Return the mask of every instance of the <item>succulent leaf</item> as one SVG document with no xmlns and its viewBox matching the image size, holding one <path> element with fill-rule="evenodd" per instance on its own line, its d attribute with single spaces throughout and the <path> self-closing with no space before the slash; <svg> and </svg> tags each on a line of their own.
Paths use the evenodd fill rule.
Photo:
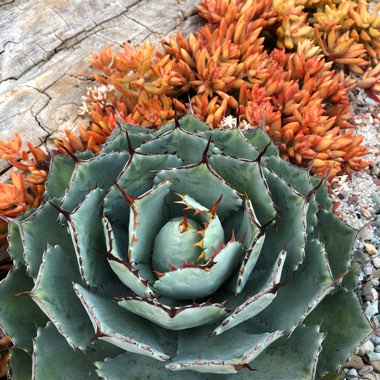
<svg viewBox="0 0 380 380">
<path fill-rule="evenodd" d="M 198 161 L 207 146 L 207 141 L 203 138 L 189 133 L 180 128 L 174 128 L 154 139 L 141 145 L 137 150 L 137 152 L 146 154 L 159 153 L 168 153 L 175 154 L 182 160 L 184 165 L 192 164 Z M 213 149 L 211 145 L 210 150 Z"/>
<path fill-rule="evenodd" d="M 261 224 L 265 224 L 266 223 L 275 217 L 276 213 L 266 182 L 261 173 L 261 168 L 259 162 L 253 161 L 244 161 L 230 157 L 219 155 L 210 158 L 210 166 L 223 178 L 238 191 L 246 194 L 252 203 L 256 214 Z"/>
<path fill-rule="evenodd" d="M 11 365 L 10 370 L 12 374 L 13 378 L 21 380 L 30 380 L 32 376 L 32 355 L 21 349 L 11 348 L 10 353 L 11 360 L 10 361 Z"/>
<path fill-rule="evenodd" d="M 37 330 L 37 335 L 34 342 L 33 359 L 33 379 L 62 378 L 62 374 L 66 372 L 67 368 L 71 368 L 70 377 L 81 379 L 98 379 L 92 359 L 96 359 L 97 355 L 101 352 L 100 356 L 104 355 L 104 348 L 98 344 L 90 347 L 86 353 L 79 350 L 75 350 L 69 346 L 67 342 L 58 332 L 52 323 L 48 323 L 46 327 L 42 327 Z M 112 347 L 107 347 L 108 355 L 121 353 Z"/>
<path fill-rule="evenodd" d="M 21 234 L 19 225 L 17 220 L 13 220 L 8 223 L 9 236 L 8 241 L 8 252 L 11 257 L 16 265 L 21 264 L 25 265 L 25 260 L 23 254 L 23 246 Z"/>
<path fill-rule="evenodd" d="M 353 244 L 356 238 L 357 232 L 353 230 L 348 226 L 341 223 L 339 218 L 333 214 L 321 209 L 318 212 L 318 218 L 319 222 L 317 230 L 320 240 L 324 243 L 325 249 L 329 257 L 329 261 L 333 275 L 336 278 L 345 274 L 349 269 L 351 258 L 351 250 L 349 249 Z"/>
<path fill-rule="evenodd" d="M 49 177 L 48 181 L 46 183 L 46 187 L 44 195 L 45 199 L 55 198 L 59 198 L 63 196 L 66 189 L 69 184 L 72 174 L 75 168 L 75 161 L 70 157 L 55 155 L 52 159 L 50 164 Z M 86 153 L 77 154 L 78 159 L 89 159 L 93 157 L 93 153 L 87 151 Z"/>
<path fill-rule="evenodd" d="M 308 380 L 315 378 L 315 372 L 319 354 L 325 335 L 319 331 L 319 326 L 310 326 L 299 325 L 290 337 L 285 336 L 280 338 L 276 343 L 272 345 L 261 355 L 255 360 L 254 365 L 257 372 L 264 378 L 271 378 L 281 380 L 287 380 L 290 373 L 293 379 Z M 272 363 L 281 363 L 281 365 L 275 366 Z"/>
<path fill-rule="evenodd" d="M 32 352 L 32 340 L 35 335 L 36 326 L 45 326 L 47 319 L 35 303 L 33 302 L 28 293 L 23 297 L 22 294 L 29 291 L 33 286 L 33 280 L 27 275 L 25 267 L 20 266 L 15 269 L 1 282 L 0 295 L 1 299 L 0 308 L 0 327 L 6 334 L 12 337 L 12 340 L 17 347 L 29 352 Z"/>
<path fill-rule="evenodd" d="M 225 374 L 232 374 L 237 373 L 240 369 L 245 367 L 270 345 L 283 335 L 282 331 L 275 331 L 271 333 L 256 334 L 242 331 L 237 328 L 233 330 L 228 331 L 224 334 L 210 338 L 209 334 L 210 329 L 206 326 L 179 332 L 179 344 L 177 357 L 174 361 L 167 364 L 166 368 L 175 371 L 191 369 L 201 372 Z"/>
<path fill-rule="evenodd" d="M 320 330 L 327 334 L 322 344 L 322 351 L 319 357 L 317 369 L 317 376 L 322 377 L 332 368 L 338 369 L 343 361 L 351 354 L 353 346 L 354 348 L 369 335 L 373 332 L 367 322 L 363 317 L 360 307 L 356 301 L 356 294 L 343 288 L 329 295 L 318 305 L 316 309 L 305 321 L 306 325 L 320 324 Z M 340 350 L 331 350 L 332 347 L 337 347 L 338 342 L 342 345 Z M 330 349 L 330 355 L 325 355 Z M 362 334 L 357 334 L 359 329 Z"/>
<path fill-rule="evenodd" d="M 98 188 L 91 191 L 70 215 L 68 223 L 77 257 L 80 273 L 85 284 L 96 287 L 109 281 L 112 281 L 113 277 L 112 272 L 107 264 L 106 256 L 101 254 L 106 251 L 105 238 L 103 232 L 103 227 L 101 221 L 101 203 L 103 202 L 105 191 Z"/>
<path fill-rule="evenodd" d="M 87 347 L 93 335 L 93 331 L 92 326 L 86 315 L 85 311 L 71 286 L 72 282 L 76 282 L 81 280 L 77 264 L 74 258 L 67 255 L 60 246 L 48 247 L 44 254 L 41 266 L 34 286 L 30 294 L 32 298 L 55 326 L 58 331 L 64 336 L 69 344 L 73 347 L 78 347 L 83 350 Z"/>
<path fill-rule="evenodd" d="M 236 267 L 241 258 L 242 243 L 235 241 L 229 243 L 216 254 L 213 258 L 208 261 L 211 265 L 206 264 L 200 267 L 191 267 L 178 268 L 172 271 L 166 273 L 155 282 L 154 287 L 158 293 L 164 296 L 181 300 L 207 297 L 216 291 L 220 286 L 229 276 Z"/>
<path fill-rule="evenodd" d="M 256 160 L 259 155 L 259 151 L 246 139 L 241 131 L 237 128 L 233 129 L 219 130 L 213 130 L 205 132 L 205 136 L 211 137 L 212 140 L 215 146 L 221 150 L 225 154 L 231 157 L 238 157 L 243 159 L 252 160 Z"/>
<path fill-rule="evenodd" d="M 97 337 L 116 346 L 128 351 L 141 354 L 162 361 L 171 359 L 164 351 L 160 344 L 159 332 L 157 328 L 151 326 L 146 320 L 128 312 L 109 299 L 91 293 L 76 283 L 74 289 L 77 295 L 84 306 L 90 318 Z"/>
<path fill-rule="evenodd" d="M 265 281 L 260 291 L 255 294 L 248 296 L 245 301 L 234 309 L 213 332 L 216 336 L 247 320 L 251 319 L 269 306 L 276 296 L 277 290 L 281 276 L 286 257 L 286 252 L 282 251 L 275 262 L 272 270 L 269 276 Z"/>
<path fill-rule="evenodd" d="M 129 154 L 126 152 L 119 153 L 117 152 L 97 156 L 95 159 L 82 160 L 77 163 L 74 170 L 69 184 L 64 195 L 61 207 L 65 210 L 69 212 L 73 211 L 87 194 L 89 190 L 95 188 L 108 189 L 113 183 L 128 160 Z"/>
<path fill-rule="evenodd" d="M 149 130 L 145 128 L 139 128 L 138 126 L 130 125 L 127 127 L 121 123 L 120 128 L 114 130 L 107 140 L 103 147 L 102 152 L 107 153 L 129 151 L 129 141 L 132 148 L 135 149 L 139 147 L 143 143 L 153 138 L 149 133 Z M 128 131 L 128 141 L 125 137 L 125 135 Z"/>
<path fill-rule="evenodd" d="M 193 303 L 187 306 L 169 307 L 161 303 L 157 300 L 153 300 L 129 297 L 117 302 L 120 306 L 136 314 L 146 318 L 163 327 L 170 330 L 182 330 L 217 322 L 227 315 L 227 311 L 222 304 L 205 303 L 197 305 Z"/>
<path fill-rule="evenodd" d="M 278 290 L 276 298 L 257 318 L 270 328 L 268 329 L 280 329 L 290 333 L 295 329 L 318 304 L 328 294 L 334 289 L 334 279 L 325 253 L 320 243 L 314 240 L 309 240 L 306 246 L 305 259 L 299 269 L 294 273 L 289 269 L 283 273 L 282 280 L 288 282 Z"/>
<path fill-rule="evenodd" d="M 67 229 L 66 222 L 60 223 L 58 219 L 60 215 L 59 211 L 52 205 L 48 202 L 39 205 L 41 206 L 26 219 L 25 219 L 20 227 L 24 250 L 24 257 L 27 267 L 29 273 L 33 278 L 37 277 L 38 271 L 42 261 L 43 252 L 48 248 L 48 245 L 59 245 L 70 255 L 73 251 L 73 247 L 71 243 Z M 44 238 L 40 237 L 43 230 Z"/>
<path fill-rule="evenodd" d="M 155 380 L 177 379 L 188 380 L 206 380 L 205 375 L 191 371 L 181 371 L 180 373 L 168 371 L 165 371 L 162 363 L 141 355 L 133 354 L 127 352 L 114 358 L 106 358 L 103 362 L 99 361 L 94 364 L 98 367 L 97 372 L 102 379 L 109 380 L 119 379 L 125 377 L 125 369 L 128 368 L 128 379 L 137 380 L 146 378 L 148 379 L 153 374 Z M 208 380 L 217 380 L 217 378 L 211 377 L 210 373 L 207 377 Z"/>
<path fill-rule="evenodd" d="M 275 224 L 268 228 L 261 255 L 271 265 L 274 256 L 285 247 L 288 253 L 287 259 L 285 264 L 286 269 L 295 270 L 302 261 L 304 257 L 304 252 L 306 232 L 306 214 L 305 199 L 286 182 L 269 170 L 265 169 L 264 172 L 277 213 Z"/>
<path fill-rule="evenodd" d="M 162 170 L 157 174 L 154 181 L 156 184 L 161 182 L 165 179 L 173 182 L 171 189 L 177 193 L 182 194 L 186 194 L 192 197 L 202 204 L 204 207 L 211 208 L 220 196 L 223 196 L 218 206 L 218 217 L 222 222 L 232 211 L 236 211 L 242 202 L 237 191 L 228 184 L 210 168 L 208 164 L 200 163 L 193 165 L 180 167 L 176 169 Z"/>
</svg>

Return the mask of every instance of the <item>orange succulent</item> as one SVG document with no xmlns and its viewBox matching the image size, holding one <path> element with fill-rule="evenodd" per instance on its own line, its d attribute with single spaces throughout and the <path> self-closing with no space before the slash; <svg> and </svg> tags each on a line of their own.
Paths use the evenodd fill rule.
<svg viewBox="0 0 380 380">
<path fill-rule="evenodd" d="M 0 183 L 0 215 L 13 218 L 17 216 L 31 207 L 38 207 L 41 201 L 45 188 L 44 184 L 47 178 L 48 160 L 48 155 L 40 148 L 36 148 L 28 142 L 27 144 L 32 158 L 22 146 L 22 139 L 17 133 L 15 138 L 4 142 L 0 142 L 0 157 L 9 161 L 12 166 L 20 171 L 17 174 L 11 170 L 11 184 L 5 183 Z M 7 224 L 4 220 L 0 220 L 0 243 L 5 243 L 7 234 Z"/>
<path fill-rule="evenodd" d="M 365 45 L 353 37 L 347 29 L 355 23 L 349 16 L 350 12 L 359 12 L 360 7 L 340 3 L 336 5 L 323 1 L 289 0 L 285 2 L 257 0 L 202 0 L 197 8 L 201 16 L 210 22 L 188 37 L 179 33 L 162 42 L 165 54 L 158 52 L 155 47 L 147 42 L 135 48 L 125 44 L 123 52 L 114 54 L 110 49 L 93 57 L 93 66 L 101 70 L 104 75 L 93 75 L 101 84 L 113 87 L 108 97 L 113 98 L 113 106 L 105 104 L 108 99 L 92 93 L 88 97 L 92 123 L 87 129 L 80 128 L 80 135 L 76 137 L 67 131 L 67 138 L 60 142 L 69 150 L 82 150 L 88 148 L 96 152 L 115 126 L 115 116 L 116 109 L 124 121 L 157 128 L 173 118 L 173 104 L 179 113 L 184 113 L 191 107 L 194 113 L 213 127 L 218 127 L 225 116 L 233 114 L 243 123 L 259 124 L 264 114 L 266 127 L 269 134 L 279 147 L 283 157 L 305 166 L 312 162 L 314 172 L 325 173 L 329 170 L 334 175 L 341 170 L 360 169 L 368 165 L 362 158 L 366 151 L 355 136 L 343 130 L 354 127 L 349 122 L 351 118 L 347 93 L 353 86 L 353 81 L 332 70 L 333 62 L 348 66 L 351 70 L 356 71 L 367 65 Z M 264 43 L 271 38 L 271 28 L 278 31 L 277 45 L 284 49 L 275 49 L 269 54 L 264 49 Z M 375 85 L 376 72 L 370 72 L 363 85 L 370 82 Z M 297 53 L 287 53 L 285 49 L 299 49 Z M 331 62 L 327 62 L 319 53 L 323 52 Z M 335 149 L 336 144 L 343 144 L 343 148 Z M 334 149 L 328 148 L 330 139 Z"/>
<path fill-rule="evenodd" d="M 15 133 L 15 137 L 14 139 L 10 139 L 6 141 L 0 141 L 0 158 L 2 158 L 6 160 L 26 160 L 28 157 L 27 153 L 22 146 L 22 140 L 19 134 Z"/>
</svg>

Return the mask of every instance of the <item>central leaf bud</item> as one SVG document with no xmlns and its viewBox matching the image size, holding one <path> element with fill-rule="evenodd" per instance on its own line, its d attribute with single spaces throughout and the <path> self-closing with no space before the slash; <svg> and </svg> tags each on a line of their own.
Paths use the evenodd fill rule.
<svg viewBox="0 0 380 380">
<path fill-rule="evenodd" d="M 202 236 L 197 232 L 203 229 L 200 224 L 189 218 L 185 217 L 175 217 L 168 221 L 160 230 L 155 239 L 152 257 L 152 266 L 154 271 L 163 273 L 170 271 L 170 265 L 180 268 L 184 265 L 185 261 L 189 263 L 195 264 L 202 252 L 201 248 L 202 244 Z"/>
</svg>

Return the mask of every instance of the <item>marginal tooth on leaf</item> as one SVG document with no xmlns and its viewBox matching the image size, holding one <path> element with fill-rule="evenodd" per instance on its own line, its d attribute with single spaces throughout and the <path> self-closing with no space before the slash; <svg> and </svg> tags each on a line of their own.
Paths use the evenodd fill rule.
<svg viewBox="0 0 380 380">
<path fill-rule="evenodd" d="M 182 233 L 189 230 L 190 228 L 187 215 L 185 215 L 183 220 L 179 225 L 180 232 Z"/>
<path fill-rule="evenodd" d="M 185 195 L 184 194 L 176 193 L 175 193 L 177 196 L 183 200 L 185 197 Z"/>
<path fill-rule="evenodd" d="M 133 234 L 132 235 L 131 245 L 133 245 L 138 242 L 138 238 L 137 238 L 135 233 Z"/>
<path fill-rule="evenodd" d="M 230 242 L 235 242 L 236 241 L 234 229 L 233 231 L 232 229 L 232 233 L 231 237 Z"/>
<path fill-rule="evenodd" d="M 222 195 L 223 196 L 222 194 L 219 199 L 211 206 L 210 211 L 213 217 L 214 216 L 216 215 L 216 211 L 218 206 L 222 199 Z"/>
<path fill-rule="evenodd" d="M 205 149 L 203 153 L 201 162 L 203 163 L 207 163 L 208 158 L 207 157 L 208 151 L 210 147 L 211 141 L 211 135 L 208 140 L 208 142 Z"/>
<path fill-rule="evenodd" d="M 203 238 L 205 235 L 205 229 L 197 231 L 194 233 L 201 235 Z"/>
<path fill-rule="evenodd" d="M 187 205 L 187 203 L 183 201 L 174 201 L 174 203 L 179 204 Z"/>
<path fill-rule="evenodd" d="M 246 236 L 247 233 L 245 232 L 242 237 L 239 241 L 240 243 L 244 243 Z"/>
<path fill-rule="evenodd" d="M 197 260 L 198 262 L 205 259 L 206 258 L 205 251 L 202 251 L 202 252 L 199 256 Z"/>
<path fill-rule="evenodd" d="M 198 246 L 198 248 L 199 246 L 202 250 L 203 246 L 204 239 L 202 239 L 196 243 L 193 244 L 194 247 Z"/>
<path fill-rule="evenodd" d="M 163 272 L 155 271 L 152 272 L 159 278 L 163 276 L 165 274 Z"/>
<path fill-rule="evenodd" d="M 168 263 L 170 271 L 174 271 L 178 269 L 176 266 L 170 263 Z"/>
</svg>

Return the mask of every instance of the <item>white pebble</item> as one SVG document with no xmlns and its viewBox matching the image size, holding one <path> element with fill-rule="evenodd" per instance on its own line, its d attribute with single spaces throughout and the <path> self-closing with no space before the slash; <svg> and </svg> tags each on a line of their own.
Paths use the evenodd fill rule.
<svg viewBox="0 0 380 380">
<path fill-rule="evenodd" d="M 376 269 L 379 269 L 380 267 L 380 257 L 375 257 L 372 261 L 374 266 L 375 266 Z"/>
<path fill-rule="evenodd" d="M 374 300 L 378 300 L 379 296 L 378 298 L 378 293 L 373 287 L 371 290 L 371 295 L 372 295 Z"/>
<path fill-rule="evenodd" d="M 369 340 L 365 341 L 367 342 L 364 342 L 362 346 L 366 353 L 368 354 L 369 352 L 373 352 L 375 348 L 373 343 Z"/>
<path fill-rule="evenodd" d="M 380 336 L 377 336 L 375 335 L 371 337 L 371 341 L 376 345 L 380 345 Z"/>
<path fill-rule="evenodd" d="M 380 353 L 380 345 L 376 345 L 374 349 L 374 350 L 376 353 Z"/>
<path fill-rule="evenodd" d="M 376 287 L 380 285 L 380 281 L 377 279 L 372 279 L 371 281 L 372 285 Z"/>
<path fill-rule="evenodd" d="M 372 317 L 378 313 L 378 301 L 376 300 L 372 302 L 373 303 L 367 302 L 367 306 L 365 308 L 365 313 L 366 317 L 370 320 Z"/>
<path fill-rule="evenodd" d="M 358 375 L 358 373 L 356 369 L 353 368 L 351 369 L 347 372 L 345 373 L 348 375 L 353 377 L 357 377 Z"/>
</svg>

